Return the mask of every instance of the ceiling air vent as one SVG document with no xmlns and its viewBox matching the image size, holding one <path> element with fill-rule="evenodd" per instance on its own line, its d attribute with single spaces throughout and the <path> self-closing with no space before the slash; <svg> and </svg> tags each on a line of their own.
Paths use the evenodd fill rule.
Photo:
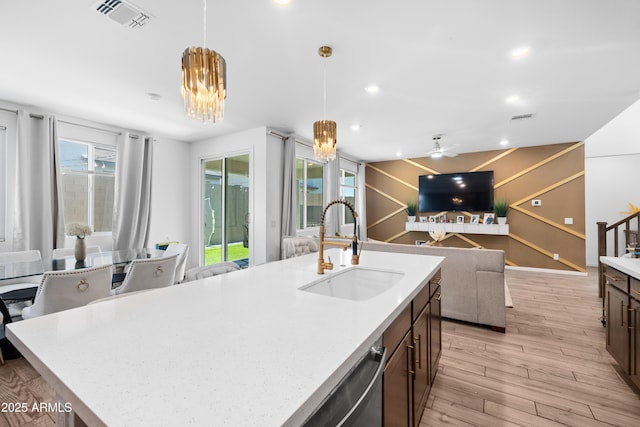
<svg viewBox="0 0 640 427">
<path fill-rule="evenodd" d="M 532 113 L 527 113 L 529 114 L 524 114 L 512 116 L 511 119 L 512 121 L 519 120 L 523 120 L 532 118 L 535 115 Z"/>
<path fill-rule="evenodd" d="M 139 28 L 145 25 L 150 20 L 150 15 L 130 3 L 120 0 L 98 0 L 92 7 L 101 14 L 108 17 L 123 26 L 131 28 Z"/>
</svg>

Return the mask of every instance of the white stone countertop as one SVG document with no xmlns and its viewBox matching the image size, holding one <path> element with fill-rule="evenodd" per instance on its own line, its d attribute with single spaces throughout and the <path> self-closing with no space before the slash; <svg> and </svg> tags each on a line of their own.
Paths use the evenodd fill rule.
<svg viewBox="0 0 640 427">
<path fill-rule="evenodd" d="M 640 279 L 640 258 L 624 257 L 605 257 L 600 257 L 601 262 L 614 268 L 637 279 Z"/>
<path fill-rule="evenodd" d="M 178 425 L 255 426 L 300 425 L 339 381 L 380 336 L 392 321 L 413 298 L 442 263 L 443 257 L 367 251 L 365 246 L 361 256 L 360 266 L 404 272 L 404 277 L 390 289 L 369 300 L 354 301 L 319 295 L 297 289 L 321 277 L 316 272 L 317 253 L 262 265 L 222 275 L 107 301 L 7 325 L 7 336 L 42 376 L 88 425 L 129 426 L 174 426 Z M 326 250 L 336 265 L 329 275 L 348 267 L 338 267 L 339 249 Z"/>
</svg>

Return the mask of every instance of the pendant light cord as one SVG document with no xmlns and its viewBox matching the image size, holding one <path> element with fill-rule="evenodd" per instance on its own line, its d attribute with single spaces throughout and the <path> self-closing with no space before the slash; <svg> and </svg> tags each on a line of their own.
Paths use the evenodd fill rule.
<svg viewBox="0 0 640 427">
<path fill-rule="evenodd" d="M 203 0 L 204 8 L 203 19 L 204 23 L 203 48 L 206 47 L 206 30 L 207 4 L 207 0 Z"/>
<path fill-rule="evenodd" d="M 326 63 L 327 59 L 328 58 L 324 57 L 323 76 L 323 82 L 324 80 L 323 87 L 323 120 L 326 120 Z"/>
</svg>

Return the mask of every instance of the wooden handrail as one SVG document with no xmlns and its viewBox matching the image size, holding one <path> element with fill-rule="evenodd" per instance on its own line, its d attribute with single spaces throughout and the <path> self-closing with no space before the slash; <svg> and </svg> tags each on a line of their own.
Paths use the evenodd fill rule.
<svg viewBox="0 0 640 427">
<path fill-rule="evenodd" d="M 624 237 L 625 235 L 624 247 L 628 247 L 630 242 L 638 242 L 638 230 L 640 230 L 640 212 L 636 212 L 617 222 L 609 225 L 605 222 L 597 222 L 598 232 L 598 251 L 599 281 L 599 296 L 602 298 L 604 294 L 604 267 L 600 260 L 600 256 L 608 256 L 612 255 L 616 257 L 619 256 L 619 227 L 625 224 Z M 613 254 L 610 254 L 607 247 L 607 233 L 613 230 L 614 232 L 614 241 Z M 635 219 L 636 221 L 636 230 L 630 230 L 631 222 Z"/>
</svg>

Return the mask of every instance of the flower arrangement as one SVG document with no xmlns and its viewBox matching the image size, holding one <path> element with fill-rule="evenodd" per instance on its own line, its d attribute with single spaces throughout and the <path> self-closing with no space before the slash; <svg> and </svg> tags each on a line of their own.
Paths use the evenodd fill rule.
<svg viewBox="0 0 640 427">
<path fill-rule="evenodd" d="M 429 231 L 429 235 L 434 240 L 429 242 L 426 244 L 430 246 L 437 244 L 445 239 L 446 235 L 446 231 L 442 230 L 436 230 L 432 231 Z"/>
<path fill-rule="evenodd" d="M 82 223 L 71 223 L 67 225 L 66 231 L 67 235 L 71 236 L 75 236 L 80 239 L 84 239 L 87 236 L 92 234 L 92 229 L 89 225 Z"/>
<path fill-rule="evenodd" d="M 620 212 L 622 214 L 628 215 L 632 215 L 640 211 L 640 207 L 637 206 L 630 202 L 628 202 L 628 209 L 629 210 Z"/>
</svg>

